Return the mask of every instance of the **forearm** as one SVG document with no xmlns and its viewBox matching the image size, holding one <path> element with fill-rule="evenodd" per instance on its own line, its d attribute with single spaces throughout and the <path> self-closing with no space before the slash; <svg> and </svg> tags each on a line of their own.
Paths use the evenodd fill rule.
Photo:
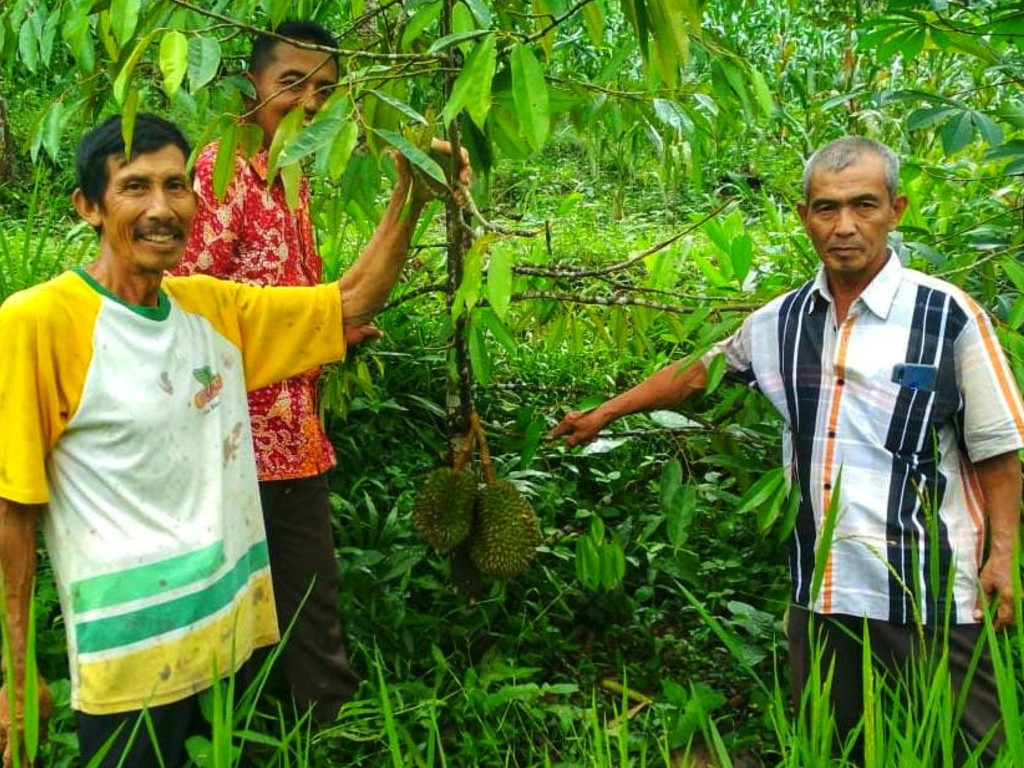
<svg viewBox="0 0 1024 768">
<path fill-rule="evenodd" d="M 1012 558 L 1018 540 L 1020 527 L 1020 508 L 1022 496 L 1022 479 L 1020 457 L 1014 450 L 976 463 L 975 468 L 983 496 L 989 531 L 989 558 Z"/>
<path fill-rule="evenodd" d="M 36 530 L 42 507 L 37 505 L 24 505 L 0 498 L 0 574 L 5 614 L 4 640 L 11 653 L 16 682 L 19 688 L 23 681 L 28 643 L 29 618 L 32 596 L 32 587 L 37 568 L 36 547 Z"/>
<path fill-rule="evenodd" d="M 610 421 L 635 413 L 676 407 L 691 397 L 705 389 L 707 384 L 707 371 L 702 361 L 698 360 L 688 365 L 681 362 L 672 363 L 654 374 L 633 388 L 614 397 L 598 407 Z"/>
<path fill-rule="evenodd" d="M 358 258 L 340 278 L 339 285 L 343 299 L 344 322 L 347 327 L 367 324 L 383 306 L 400 275 L 415 227 L 422 211 L 423 203 L 411 194 L 411 177 L 401 174 L 384 215 L 378 224 L 370 240 Z"/>
</svg>

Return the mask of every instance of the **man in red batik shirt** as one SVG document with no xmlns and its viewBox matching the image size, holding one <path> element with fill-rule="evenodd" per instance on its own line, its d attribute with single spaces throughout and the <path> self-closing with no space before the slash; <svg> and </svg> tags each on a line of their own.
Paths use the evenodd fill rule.
<svg viewBox="0 0 1024 768">
<path fill-rule="evenodd" d="M 359 679 L 348 664 L 337 603 L 339 582 L 334 550 L 326 472 L 335 464 L 334 451 L 320 424 L 317 403 L 318 369 L 250 394 L 249 403 L 278 617 L 282 633 L 295 621 L 283 654 L 283 670 L 300 713 L 312 708 L 314 719 L 321 723 L 333 720 L 341 704 L 352 696 Z M 267 183 L 267 150 L 284 115 L 301 104 L 311 118 L 323 105 L 338 81 L 339 70 L 334 54 L 293 45 L 279 38 L 336 49 L 336 41 L 328 31 L 315 22 L 291 21 L 278 26 L 275 37 L 260 34 L 254 41 L 247 76 L 255 87 L 256 99 L 247 105 L 250 120 L 263 130 L 263 149 L 252 158 L 235 157 L 235 174 L 223 200 L 218 200 L 213 190 L 213 173 L 219 144 L 205 146 L 195 164 L 195 190 L 200 200 L 186 251 L 176 271 L 181 274 L 200 273 L 260 285 L 315 285 L 321 281 L 322 263 L 314 241 L 307 179 L 301 179 L 298 206 L 289 208 L 280 179 Z M 394 239 L 394 221 L 385 215 L 367 247 L 372 248 Z M 350 330 L 345 338 L 351 344 L 379 335 L 373 327 Z M 400 211 L 409 187 L 397 186 L 389 206 Z M 446 152 L 446 143 L 435 140 L 433 148 Z M 408 248 L 408 239 L 392 247 Z M 468 162 L 462 180 L 468 182 Z"/>
</svg>

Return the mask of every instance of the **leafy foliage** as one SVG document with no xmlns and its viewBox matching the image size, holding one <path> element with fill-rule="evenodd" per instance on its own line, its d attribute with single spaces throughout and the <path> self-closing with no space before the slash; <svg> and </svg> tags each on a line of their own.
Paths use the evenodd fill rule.
<svg viewBox="0 0 1024 768">
<path fill-rule="evenodd" d="M 367 678 L 334 727 L 314 737 L 282 706 L 245 726 L 267 741 L 280 764 L 451 765 L 667 765 L 702 742 L 719 760 L 768 765 L 822 764 L 830 746 L 824 711 L 813 733 L 790 723 L 779 618 L 787 599 L 783 546 L 794 508 L 780 469 L 777 419 L 762 399 L 712 374 L 713 391 L 686 412 L 631 417 L 585 451 L 570 451 L 543 438 L 563 409 L 590 405 L 679 357 L 699 354 L 733 330 L 749 309 L 806 280 L 818 263 L 791 212 L 804 159 L 816 145 L 850 131 L 887 141 L 906 158 L 901 181 L 911 201 L 897 245 L 910 263 L 964 286 L 992 312 L 1019 381 L 1024 381 L 1024 306 L 1020 174 L 1024 168 L 1024 32 L 1015 2 L 763 2 L 493 0 L 317 3 L 274 0 L 216 3 L 67 0 L 12 0 L 0 12 L 0 92 L 20 99 L 10 123 L 24 161 L 39 171 L 0 190 L 0 295 L 37 281 L 87 254 L 81 228 L 67 237 L 68 152 L 82 129 L 110 111 L 156 110 L 177 119 L 200 144 L 217 136 L 225 147 L 253 147 L 260 138 L 239 122 L 249 90 L 241 74 L 246 34 L 290 16 L 313 16 L 339 32 L 343 82 L 314 121 L 287 120 L 274 145 L 274 164 L 289 185 L 304 163 L 315 187 L 314 215 L 329 280 L 342 271 L 379 219 L 386 150 L 395 147 L 435 179 L 439 170 L 421 149 L 431 132 L 456 137 L 470 149 L 477 176 L 473 241 L 452 284 L 448 232 L 425 224 L 417 233 L 406 277 L 380 321 L 388 339 L 327 373 L 324 418 L 340 457 L 333 483 L 344 615 L 353 662 Z M 512 582 L 485 581 L 472 593 L 457 560 L 429 553 L 409 520 L 417 487 L 433 468 L 450 463 L 451 401 L 462 373 L 453 349 L 464 342 L 473 399 L 490 435 L 499 474 L 514 480 L 539 515 L 544 539 L 535 566 Z M 47 765 L 69 764 L 74 756 L 55 593 L 43 574 L 37 596 L 40 668 L 51 680 L 61 710 L 43 755 Z M 954 706 L 935 691 L 930 719 L 915 721 L 913 712 L 871 712 L 878 764 L 917 764 L 914 740 L 948 732 Z M 1007 702 L 1019 695 L 1020 632 L 1008 639 L 1000 676 Z M 222 723 L 233 722 L 230 694 L 210 709 Z M 1019 764 L 1016 738 L 1007 764 Z"/>
</svg>

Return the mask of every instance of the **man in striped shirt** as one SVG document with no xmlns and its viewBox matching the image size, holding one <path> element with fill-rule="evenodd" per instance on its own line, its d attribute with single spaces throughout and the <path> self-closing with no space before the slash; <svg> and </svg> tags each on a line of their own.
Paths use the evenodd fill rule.
<svg viewBox="0 0 1024 768">
<path fill-rule="evenodd" d="M 794 588 L 789 631 L 795 702 L 799 703 L 811 675 L 812 635 L 824 643 L 822 680 L 834 659 L 833 704 L 840 736 L 855 729 L 863 711 L 860 642 L 866 622 L 877 669 L 895 673 L 916 657 L 918 637 L 948 641 L 953 689 L 968 687 L 969 697 L 960 727 L 969 749 L 991 734 L 986 753 L 991 759 L 1002 739 L 997 693 L 987 649 L 973 676 L 967 675 L 973 649 L 984 638 L 983 611 L 988 605 L 996 629 L 1015 623 L 1013 584 L 1022 488 L 1019 452 L 1024 445 L 1024 405 L 988 318 L 975 302 L 955 286 L 904 267 L 887 246 L 888 233 L 898 225 L 908 200 L 898 193 L 899 161 L 888 147 L 861 137 L 843 137 L 816 152 L 806 166 L 799 214 L 822 264 L 814 280 L 755 311 L 735 334 L 693 364 L 675 363 L 589 412 L 568 414 L 553 432 L 574 445 L 589 442 L 610 422 L 627 414 L 674 406 L 705 389 L 709 360 L 722 353 L 732 374 L 766 394 L 783 418 L 785 460 L 802 495 L 789 555 Z"/>
</svg>

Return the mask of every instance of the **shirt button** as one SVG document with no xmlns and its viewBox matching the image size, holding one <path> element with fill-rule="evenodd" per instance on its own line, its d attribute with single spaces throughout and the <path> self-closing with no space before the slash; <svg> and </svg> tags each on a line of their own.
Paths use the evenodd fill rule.
<svg viewBox="0 0 1024 768">
<path fill-rule="evenodd" d="M 829 491 L 832 489 L 832 484 L 828 482 L 826 482 L 823 487 L 824 487 L 824 490 Z"/>
<path fill-rule="evenodd" d="M 846 383 L 844 378 L 840 378 L 838 379 L 837 380 L 837 386 L 842 386 Z"/>
<path fill-rule="evenodd" d="M 835 438 L 837 433 L 833 430 L 829 430 L 827 433 L 828 438 Z"/>
</svg>

